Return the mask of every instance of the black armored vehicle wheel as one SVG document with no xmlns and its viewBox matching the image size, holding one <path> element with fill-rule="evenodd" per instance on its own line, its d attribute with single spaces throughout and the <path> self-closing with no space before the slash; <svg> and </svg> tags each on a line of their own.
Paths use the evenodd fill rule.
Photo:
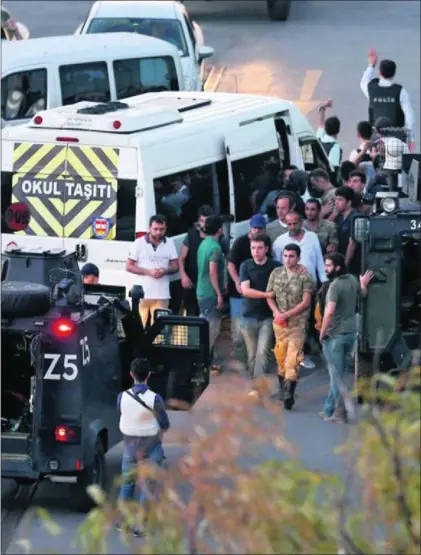
<svg viewBox="0 0 421 555">
<path fill-rule="evenodd" d="M 268 14 L 270 19 L 274 21 L 286 21 L 289 17 L 291 6 L 291 0 L 267 0 L 267 8 Z"/>
<path fill-rule="evenodd" d="M 28 282 L 3 281 L 2 285 L 1 296 L 1 309 L 3 317 L 22 317 L 41 316 L 47 313 L 50 309 L 50 289 L 44 285 Z"/>
<path fill-rule="evenodd" d="M 87 488 L 93 485 L 97 486 L 105 493 L 107 489 L 106 465 L 104 448 L 101 439 L 98 437 L 95 445 L 92 464 L 88 466 L 79 474 L 76 486 L 76 501 L 78 510 L 82 512 L 87 512 L 93 508 L 96 504 L 95 502 L 88 493 Z"/>
</svg>

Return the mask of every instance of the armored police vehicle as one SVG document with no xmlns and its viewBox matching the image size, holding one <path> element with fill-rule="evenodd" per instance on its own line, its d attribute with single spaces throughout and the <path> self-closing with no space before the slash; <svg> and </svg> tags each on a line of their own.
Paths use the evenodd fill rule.
<svg viewBox="0 0 421 555">
<path fill-rule="evenodd" d="M 358 343 L 358 373 L 360 377 L 370 377 L 375 371 L 393 371 L 398 373 L 411 367 L 414 350 L 420 349 L 421 269 L 420 243 L 421 235 L 421 221 L 418 172 L 419 155 L 405 155 L 410 165 L 409 171 L 403 173 L 404 178 L 402 191 L 396 188 L 396 175 L 391 175 L 391 185 L 378 192 L 375 201 L 374 213 L 370 216 L 359 216 L 354 219 L 352 232 L 354 240 L 361 244 L 362 258 L 362 271 L 369 270 L 374 271 L 374 278 L 370 284 L 366 298 L 362 300 L 360 308 L 361 320 Z"/>
<path fill-rule="evenodd" d="M 149 357 L 155 372 L 149 382 L 152 389 L 163 396 L 169 408 L 175 405 L 182 410 L 192 407 L 209 382 L 209 331 L 207 322 L 199 318 L 184 318 L 168 314 L 158 317 L 154 325 L 145 333 L 139 315 L 138 304 L 143 295 L 141 287 L 132 289 L 132 307 L 126 299 L 125 288 L 83 285 L 76 255 L 59 249 L 47 251 L 41 248 L 32 250 L 11 250 L 3 260 L 1 301 L 2 379 L 1 419 L 2 423 L 2 478 L 14 478 L 19 483 L 30 483 L 46 478 L 56 482 L 73 482 L 84 507 L 87 501 L 86 488 L 90 483 L 105 486 L 105 453 L 120 440 L 117 394 L 131 385 L 129 367 L 133 356 Z"/>
</svg>

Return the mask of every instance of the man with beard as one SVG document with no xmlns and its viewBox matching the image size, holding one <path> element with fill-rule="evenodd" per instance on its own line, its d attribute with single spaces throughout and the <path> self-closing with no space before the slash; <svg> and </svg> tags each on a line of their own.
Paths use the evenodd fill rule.
<svg viewBox="0 0 421 555">
<path fill-rule="evenodd" d="M 214 211 L 212 207 L 208 205 L 204 205 L 199 208 L 197 216 L 197 224 L 189 230 L 182 244 L 179 257 L 179 263 L 183 300 L 183 305 L 187 316 L 198 316 L 199 310 L 196 293 L 197 278 L 198 274 L 197 253 L 200 245 L 206 236 L 204 231 L 207 218 L 214 215 Z M 229 252 L 229 241 L 225 236 L 221 236 L 219 242 L 224 255 L 227 256 Z"/>
<path fill-rule="evenodd" d="M 330 181 L 329 175 L 323 168 L 318 168 L 311 171 L 309 175 L 309 180 L 311 188 L 312 196 L 320 199 L 322 206 L 320 217 L 325 218 L 329 217 L 333 212 L 335 204 L 335 188 Z"/>
<path fill-rule="evenodd" d="M 372 271 L 366 271 L 359 279 L 348 272 L 344 256 L 338 253 L 334 253 L 325 256 L 325 270 L 330 283 L 327 293 L 320 332 L 320 340 L 322 348 L 328 367 L 330 378 L 330 384 L 328 396 L 325 403 L 323 411 L 320 415 L 326 422 L 344 423 L 347 418 L 344 397 L 346 390 L 343 378 L 347 369 L 348 359 L 355 345 L 357 332 L 357 315 L 358 297 L 367 295 L 367 288 L 374 275 Z"/>
<path fill-rule="evenodd" d="M 126 271 L 138 276 L 138 284 L 142 286 L 144 291 L 144 297 L 141 302 L 139 310 L 143 325 L 146 329 L 148 321 L 153 324 L 155 311 L 159 309 L 168 309 L 170 297 L 170 275 L 178 273 L 178 258 L 176 248 L 172 238 L 166 237 L 167 221 L 163 215 L 158 214 L 151 217 L 149 221 L 149 232 L 143 237 L 136 239 L 131 248 L 126 266 Z"/>
<path fill-rule="evenodd" d="M 321 209 L 321 204 L 317 199 L 311 198 L 305 202 L 305 209 L 306 219 L 303 223 L 304 229 L 314 232 L 318 237 L 322 250 L 323 254 L 336 251 L 338 246 L 338 237 L 336 227 L 334 223 L 320 217 Z"/>
</svg>

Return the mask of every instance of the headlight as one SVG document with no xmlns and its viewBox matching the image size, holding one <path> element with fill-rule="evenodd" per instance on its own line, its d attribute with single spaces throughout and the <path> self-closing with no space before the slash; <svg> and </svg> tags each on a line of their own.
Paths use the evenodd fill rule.
<svg viewBox="0 0 421 555">
<path fill-rule="evenodd" d="M 363 243 L 369 235 L 370 229 L 370 220 L 367 218 L 357 218 L 354 220 L 353 239 L 358 243 Z"/>
<path fill-rule="evenodd" d="M 385 212 L 389 213 L 393 212 L 396 208 L 397 207 L 397 203 L 395 199 L 393 198 L 385 198 L 381 203 L 381 207 Z"/>
</svg>

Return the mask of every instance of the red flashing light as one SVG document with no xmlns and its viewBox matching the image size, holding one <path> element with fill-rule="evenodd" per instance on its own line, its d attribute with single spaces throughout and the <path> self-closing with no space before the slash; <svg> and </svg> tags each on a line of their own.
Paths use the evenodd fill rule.
<svg viewBox="0 0 421 555">
<path fill-rule="evenodd" d="M 58 142 L 74 143 L 78 143 L 80 141 L 76 138 L 72 137 L 57 137 L 56 140 Z"/>
<path fill-rule="evenodd" d="M 80 460 L 76 460 L 75 462 L 75 466 L 76 470 L 79 470 L 77 471 L 81 470 L 82 466 L 81 462 Z"/>
<path fill-rule="evenodd" d="M 74 332 L 75 327 L 74 323 L 70 320 L 62 318 L 55 321 L 52 326 L 52 330 L 55 335 L 60 338 L 70 337 Z"/>
<path fill-rule="evenodd" d="M 140 238 L 144 237 L 147 233 L 148 232 L 143 231 L 141 232 L 136 232 L 136 238 Z"/>
<path fill-rule="evenodd" d="M 54 431 L 55 439 L 57 442 L 66 443 L 74 439 L 76 435 L 76 431 L 75 430 L 64 425 L 57 425 Z"/>
<path fill-rule="evenodd" d="M 35 116 L 34 120 L 33 120 L 36 125 L 39 125 L 43 123 L 43 118 L 40 116 Z"/>
<path fill-rule="evenodd" d="M 121 122 L 117 120 L 116 119 L 113 123 L 113 128 L 117 130 L 121 128 Z"/>
</svg>

